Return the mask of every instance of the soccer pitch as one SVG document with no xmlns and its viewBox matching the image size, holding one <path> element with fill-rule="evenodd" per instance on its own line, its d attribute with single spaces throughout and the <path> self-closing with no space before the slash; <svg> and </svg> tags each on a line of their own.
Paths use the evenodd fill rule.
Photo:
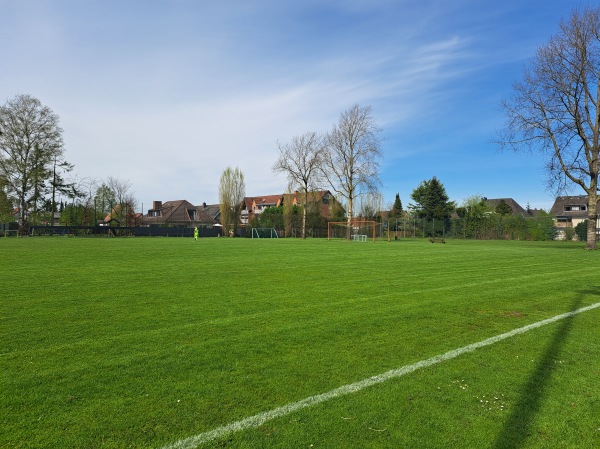
<svg viewBox="0 0 600 449">
<path fill-rule="evenodd" d="M 600 447 L 600 388 L 600 308 L 592 308 L 408 372 L 295 410 L 293 405 L 439 356 L 548 319 L 600 303 L 600 253 L 584 251 L 581 244 L 558 242 L 448 241 L 444 246 L 424 240 L 361 242 L 306 240 L 143 238 L 48 238 L 0 239 L 2 270 L 0 287 L 2 351 L 0 447 L 103 448 L 139 448 L 195 447 L 194 438 L 205 447 L 333 448 Z M 238 425 L 245 420 L 287 407 L 293 410 L 262 421 L 257 427 Z M 210 440 L 197 437 L 227 427 Z"/>
</svg>

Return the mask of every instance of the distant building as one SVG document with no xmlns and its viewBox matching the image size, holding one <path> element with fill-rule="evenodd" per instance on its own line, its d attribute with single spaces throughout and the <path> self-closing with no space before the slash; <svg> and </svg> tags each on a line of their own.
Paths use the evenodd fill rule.
<svg viewBox="0 0 600 449">
<path fill-rule="evenodd" d="M 220 223 L 220 217 L 221 213 L 220 208 L 220 204 L 215 204 L 207 205 L 205 202 L 201 205 L 195 207 L 201 212 L 205 213 L 213 219 L 216 224 Z"/>
<path fill-rule="evenodd" d="M 490 199 L 484 198 L 484 201 L 492 211 L 495 211 L 499 204 L 503 201 L 509 206 L 512 212 L 512 215 L 526 217 L 530 217 L 536 215 L 538 211 L 529 209 L 529 210 L 525 209 L 512 198 L 504 198 Z"/>
<path fill-rule="evenodd" d="M 241 212 L 240 218 L 242 226 L 247 225 L 255 217 L 261 214 L 266 209 L 270 207 L 279 207 L 283 202 L 283 194 L 272 195 L 249 197 L 245 197 L 243 201 L 243 206 Z"/>
<path fill-rule="evenodd" d="M 143 218 L 143 226 L 183 226 L 187 227 L 202 226 L 211 227 L 215 224 L 215 220 L 209 216 L 206 211 L 185 200 L 165 201 L 154 201 L 152 207 Z"/>
<path fill-rule="evenodd" d="M 558 231 L 558 237 L 563 239 L 566 235 L 566 228 L 574 227 L 588 218 L 589 212 L 588 195 L 580 195 L 578 196 L 563 196 L 557 197 L 550 211 L 555 220 L 555 224 Z M 600 233 L 600 218 L 597 214 L 597 222 L 596 224 L 597 234 Z M 597 205 L 597 211 L 600 207 L 600 198 Z"/>
</svg>

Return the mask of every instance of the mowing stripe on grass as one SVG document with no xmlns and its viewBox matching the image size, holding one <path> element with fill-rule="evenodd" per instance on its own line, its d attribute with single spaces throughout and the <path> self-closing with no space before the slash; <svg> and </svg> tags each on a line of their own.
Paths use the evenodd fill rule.
<svg viewBox="0 0 600 449">
<path fill-rule="evenodd" d="M 454 350 L 408 365 L 350 384 L 345 385 L 325 393 L 317 395 L 270 410 L 191 437 L 186 438 L 165 446 L 161 449 L 193 449 L 203 444 L 223 437 L 232 433 L 258 427 L 270 420 L 288 415 L 303 408 L 319 404 L 332 399 L 362 390 L 366 388 L 413 372 L 457 357 L 461 355 L 543 326 L 600 307 L 600 302 L 595 304 L 543 320 Z"/>
</svg>

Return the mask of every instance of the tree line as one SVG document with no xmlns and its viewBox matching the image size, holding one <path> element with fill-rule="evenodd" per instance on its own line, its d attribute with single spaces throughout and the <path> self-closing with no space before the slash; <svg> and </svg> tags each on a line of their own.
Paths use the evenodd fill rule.
<svg viewBox="0 0 600 449">
<path fill-rule="evenodd" d="M 540 150 L 545 158 L 549 184 L 557 193 L 576 185 L 588 195 L 587 249 L 596 249 L 596 228 L 600 165 L 600 6 L 576 8 L 560 25 L 558 32 L 548 40 L 525 65 L 521 79 L 514 83 L 513 95 L 502 103 L 506 119 L 497 143 L 503 148 L 519 151 Z M 85 191 L 77 183 L 64 180 L 74 166 L 65 160 L 62 132 L 57 115 L 31 95 L 16 95 L 0 108 L 0 218 L 11 215 L 13 205 L 18 205 L 22 230 L 26 231 L 30 220 L 57 210 L 57 197 L 65 196 L 73 200 L 88 199 L 86 207 L 104 185 L 110 189 L 123 219 L 128 220 L 127 211 L 135 210 L 132 198 L 127 189 L 118 191 L 109 183 L 99 184 L 93 194 Z M 279 156 L 273 167 L 273 172 L 285 174 L 290 184 L 304 195 L 303 204 L 308 205 L 308 194 L 323 185 L 328 185 L 344 203 L 347 223 L 351 223 L 356 214 L 357 202 L 363 201 L 362 213 L 366 210 L 369 202 L 378 201 L 377 189 L 381 184 L 379 169 L 382 156 L 380 131 L 374 119 L 371 107 L 354 106 L 341 113 L 338 121 L 328 133 L 308 132 L 278 146 Z M 222 207 L 221 216 L 236 226 L 239 200 L 244 188 L 241 170 L 228 168 L 221 179 L 219 198 Z M 436 178 L 424 182 L 411 194 L 413 212 L 431 218 L 445 216 L 453 205 L 449 200 L 434 203 L 429 191 L 436 188 Z M 302 237 L 306 236 L 308 208 L 302 208 Z"/>
<path fill-rule="evenodd" d="M 92 226 L 107 216 L 125 224 L 131 224 L 136 205 L 129 181 L 110 176 L 104 181 L 88 179 L 66 179 L 75 167 L 66 160 L 63 138 L 58 115 L 32 95 L 18 94 L 0 107 L 0 222 L 11 222 L 14 218 L 14 209 L 16 205 L 21 234 L 27 233 L 30 224 L 43 223 L 53 224 L 55 215 L 60 212 L 62 223 Z"/>
</svg>

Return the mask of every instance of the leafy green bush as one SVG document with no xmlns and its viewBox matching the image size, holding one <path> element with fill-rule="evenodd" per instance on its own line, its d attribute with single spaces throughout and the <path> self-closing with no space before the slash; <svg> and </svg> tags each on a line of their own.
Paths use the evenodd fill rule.
<svg viewBox="0 0 600 449">
<path fill-rule="evenodd" d="M 578 237 L 580 241 L 584 242 L 587 241 L 587 226 L 588 222 L 589 221 L 585 220 L 576 225 L 575 229 L 575 233 Z"/>
</svg>

